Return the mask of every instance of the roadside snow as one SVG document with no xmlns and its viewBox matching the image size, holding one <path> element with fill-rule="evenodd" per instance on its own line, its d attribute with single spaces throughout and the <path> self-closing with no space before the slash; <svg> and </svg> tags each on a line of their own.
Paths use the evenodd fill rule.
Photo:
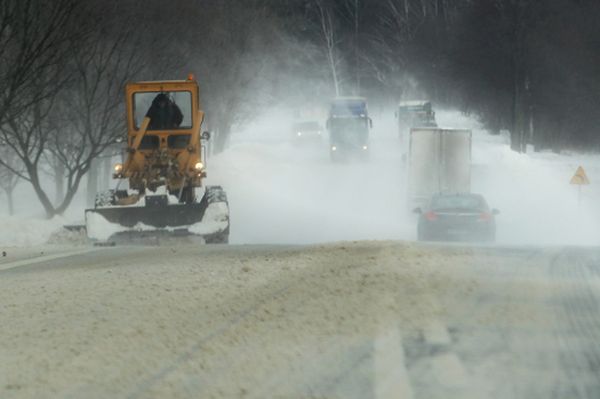
<svg viewBox="0 0 600 399">
<path fill-rule="evenodd" d="M 57 217 L 50 220 L 32 218 L 28 218 L 16 216 L 2 216 L 0 219 L 0 246 L 28 246 L 41 245 L 47 243 L 50 237 L 55 233 L 61 229 L 64 224 L 67 224 L 64 219 Z"/>
</svg>

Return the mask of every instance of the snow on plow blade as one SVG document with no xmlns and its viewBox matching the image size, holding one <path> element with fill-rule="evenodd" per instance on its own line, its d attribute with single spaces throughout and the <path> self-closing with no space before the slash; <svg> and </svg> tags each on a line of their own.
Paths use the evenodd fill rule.
<svg viewBox="0 0 600 399">
<path fill-rule="evenodd" d="M 179 236 L 202 236 L 207 243 L 227 243 L 229 231 L 229 221 L 228 206 L 226 202 L 220 202 L 208 204 L 201 202 L 192 204 L 175 204 L 155 206 L 122 206 L 104 207 L 86 210 L 86 228 L 88 238 L 100 242 L 112 241 L 116 243 L 125 242 L 134 242 L 150 238 L 155 238 Z"/>
</svg>

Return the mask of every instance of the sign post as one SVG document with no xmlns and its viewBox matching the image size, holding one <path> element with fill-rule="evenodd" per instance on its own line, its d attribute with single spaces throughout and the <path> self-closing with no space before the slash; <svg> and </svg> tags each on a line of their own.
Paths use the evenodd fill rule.
<svg viewBox="0 0 600 399">
<path fill-rule="evenodd" d="M 585 185 L 589 185 L 590 181 L 587 176 L 582 166 L 579 166 L 575 173 L 570 182 L 571 185 L 577 185 L 578 187 L 578 207 L 582 206 L 581 205 L 582 193 L 582 186 Z"/>
</svg>

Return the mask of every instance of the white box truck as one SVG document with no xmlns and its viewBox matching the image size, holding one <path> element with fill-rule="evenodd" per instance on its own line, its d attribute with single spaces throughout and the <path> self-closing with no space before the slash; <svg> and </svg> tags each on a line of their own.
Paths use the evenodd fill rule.
<svg viewBox="0 0 600 399">
<path fill-rule="evenodd" d="M 410 138 L 408 160 L 408 182 L 407 186 L 408 204 L 411 209 L 415 207 L 423 207 L 434 193 L 465 193 L 470 192 L 471 176 L 471 150 L 472 134 L 471 130 L 432 128 L 411 128 L 410 133 Z"/>
</svg>

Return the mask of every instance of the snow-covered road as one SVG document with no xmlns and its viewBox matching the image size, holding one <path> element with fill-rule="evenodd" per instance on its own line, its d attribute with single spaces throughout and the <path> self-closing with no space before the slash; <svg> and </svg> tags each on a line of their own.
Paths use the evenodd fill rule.
<svg viewBox="0 0 600 399">
<path fill-rule="evenodd" d="M 26 253 L 9 254 L 0 266 L 0 398 L 50 397 L 201 398 L 274 397 L 301 398 L 600 398 L 600 382 L 598 376 L 600 321 L 597 310 L 600 302 L 600 250 L 567 248 L 478 248 L 408 244 L 397 242 L 360 242 L 306 247 L 274 246 L 215 246 L 126 247 L 79 251 L 57 251 L 36 260 Z"/>
</svg>

